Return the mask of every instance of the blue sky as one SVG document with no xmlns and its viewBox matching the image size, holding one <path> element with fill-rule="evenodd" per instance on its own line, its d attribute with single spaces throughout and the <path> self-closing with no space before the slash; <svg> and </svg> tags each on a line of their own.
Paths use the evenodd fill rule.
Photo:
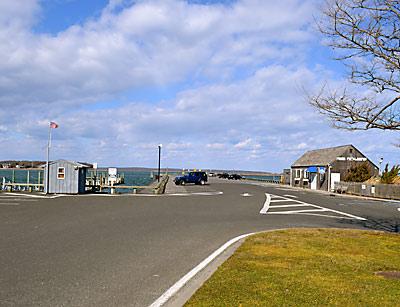
<svg viewBox="0 0 400 307">
<path fill-rule="evenodd" d="M 378 131 L 352 132 L 336 130 L 307 104 L 307 93 L 315 93 L 326 83 L 334 87 L 342 84 L 345 76 L 343 65 L 331 59 L 335 54 L 323 44 L 323 40 L 316 30 L 314 19 L 318 14 L 319 0 L 291 0 L 275 1 L 253 0 L 222 1 L 143 0 L 139 1 L 119 0 L 80 1 L 76 0 L 2 0 L 0 4 L 0 105 L 0 159 L 44 159 L 48 122 L 54 120 L 61 126 L 53 134 L 52 157 L 119 166 L 155 166 L 157 162 L 157 144 L 163 143 L 163 166 L 184 168 L 217 168 L 279 171 L 288 166 L 306 150 L 352 143 L 376 162 L 382 155 L 386 162 L 398 163 L 399 149 L 391 145 L 399 140 L 398 133 Z"/>
<path fill-rule="evenodd" d="M 34 28 L 35 31 L 43 33 L 50 33 L 54 35 L 61 31 L 63 31 L 69 27 L 78 24 L 83 24 L 87 19 L 99 17 L 104 7 L 108 4 L 108 0 L 93 0 L 89 1 L 71 0 L 42 0 L 40 4 L 41 6 L 41 11 L 37 23 Z"/>
</svg>

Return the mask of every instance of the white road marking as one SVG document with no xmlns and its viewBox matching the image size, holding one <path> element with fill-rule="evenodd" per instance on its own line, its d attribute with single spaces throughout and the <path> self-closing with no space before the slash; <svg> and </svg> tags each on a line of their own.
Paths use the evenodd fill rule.
<svg viewBox="0 0 400 307">
<path fill-rule="evenodd" d="M 295 198 L 297 199 L 298 197 L 294 195 L 286 194 L 282 196 L 288 197 Z"/>
<path fill-rule="evenodd" d="M 274 208 L 278 208 L 293 207 L 304 207 L 307 205 L 301 204 L 291 204 L 289 205 L 276 205 L 268 207 L 271 209 Z"/>
<path fill-rule="evenodd" d="M 271 202 L 271 195 L 267 193 L 266 192 L 267 199 L 262 209 L 261 208 L 260 214 L 312 214 L 309 212 L 331 212 L 344 216 L 348 218 L 360 220 L 365 220 L 367 219 L 357 216 L 351 214 L 336 210 L 327 208 L 317 205 L 304 202 L 298 200 L 294 200 L 289 198 L 285 198 L 287 202 L 295 202 L 300 206 L 306 207 L 308 206 L 313 207 L 316 209 L 296 210 L 286 211 L 272 212 L 268 212 L 269 208 L 273 208 L 273 206 L 270 207 L 270 203 L 274 201 L 272 200 Z M 276 203 L 276 201 L 283 202 L 283 200 L 275 200 Z M 332 216 L 322 215 L 325 216 L 330 217 Z M 290 205 L 286 206 L 290 207 Z"/>
<path fill-rule="evenodd" d="M 191 279 L 208 265 L 217 257 L 222 253 L 229 247 L 240 240 L 254 234 L 255 233 L 248 233 L 250 234 L 245 234 L 234 238 L 230 240 L 223 245 L 215 251 L 189 272 L 179 280 L 165 292 L 154 302 L 149 307 L 158 307 L 162 306 L 173 296 Z"/>
<path fill-rule="evenodd" d="M 305 209 L 303 210 L 284 211 L 274 212 L 269 212 L 269 214 L 289 214 L 300 213 L 315 212 L 319 212 L 330 211 L 327 209 Z"/>
<path fill-rule="evenodd" d="M 240 195 L 244 197 L 249 197 L 253 195 L 248 193 L 244 193 Z"/>
<path fill-rule="evenodd" d="M 277 195 L 271 195 L 271 199 L 287 199 L 285 197 Z"/>
<path fill-rule="evenodd" d="M 267 214 L 267 212 L 268 212 L 271 201 L 271 195 L 267 193 L 265 193 L 266 199 L 265 203 L 264 203 L 263 207 L 260 211 L 259 213 L 262 214 Z"/>
<path fill-rule="evenodd" d="M 271 202 L 296 202 L 296 200 L 288 199 L 272 199 Z"/>
<path fill-rule="evenodd" d="M 398 211 L 400 211 L 400 208 L 397 208 Z"/>
</svg>

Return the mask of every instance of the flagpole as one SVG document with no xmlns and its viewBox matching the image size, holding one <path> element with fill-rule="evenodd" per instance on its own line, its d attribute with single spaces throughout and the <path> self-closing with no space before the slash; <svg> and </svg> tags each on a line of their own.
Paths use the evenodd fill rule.
<svg viewBox="0 0 400 307">
<path fill-rule="evenodd" d="M 49 192 L 49 159 L 50 153 L 51 135 L 51 124 L 49 124 L 48 144 L 47 145 L 47 153 L 46 170 L 46 194 L 50 193 Z"/>
</svg>

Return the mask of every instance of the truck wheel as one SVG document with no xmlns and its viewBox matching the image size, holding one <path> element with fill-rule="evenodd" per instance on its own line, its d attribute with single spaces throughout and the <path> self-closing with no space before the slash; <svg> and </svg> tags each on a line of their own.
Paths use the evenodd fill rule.
<svg viewBox="0 0 400 307">
<path fill-rule="evenodd" d="M 203 180 L 201 180 L 200 183 L 200 185 L 205 185 L 205 181 Z"/>
</svg>

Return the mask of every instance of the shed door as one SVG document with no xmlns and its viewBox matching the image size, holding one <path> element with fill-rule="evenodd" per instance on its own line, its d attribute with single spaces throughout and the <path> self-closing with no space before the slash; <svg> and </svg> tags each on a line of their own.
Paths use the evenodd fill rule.
<svg viewBox="0 0 400 307">
<path fill-rule="evenodd" d="M 335 182 L 340 182 L 340 173 L 331 173 L 331 184 L 330 182 L 331 188 L 330 186 L 331 190 L 334 190 L 334 186 Z"/>
<path fill-rule="evenodd" d="M 316 173 L 310 173 L 311 187 L 312 190 L 317 190 L 317 177 L 318 177 Z"/>
</svg>

